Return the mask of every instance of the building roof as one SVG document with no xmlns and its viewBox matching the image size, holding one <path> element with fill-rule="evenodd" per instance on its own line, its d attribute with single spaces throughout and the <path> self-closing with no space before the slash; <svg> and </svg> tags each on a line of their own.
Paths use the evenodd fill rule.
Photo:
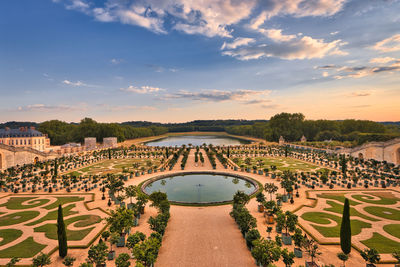
<svg viewBox="0 0 400 267">
<path fill-rule="evenodd" d="M 38 131 L 33 128 L 27 128 L 11 129 L 7 128 L 5 129 L 0 129 L 0 138 L 25 137 L 38 137 L 45 136 L 44 134 Z"/>
</svg>

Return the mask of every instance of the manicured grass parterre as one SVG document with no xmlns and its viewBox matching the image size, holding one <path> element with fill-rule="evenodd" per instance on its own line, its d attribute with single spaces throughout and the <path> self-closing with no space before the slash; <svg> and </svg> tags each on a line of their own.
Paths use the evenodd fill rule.
<svg viewBox="0 0 400 267">
<path fill-rule="evenodd" d="M 301 217 L 305 220 L 319 224 L 330 224 L 332 219 L 335 223 L 336 222 L 335 226 L 327 227 L 316 225 L 312 226 L 325 237 L 339 237 L 340 233 L 341 218 L 337 216 L 331 214 L 320 212 L 306 212 Z M 357 220 L 351 220 L 352 235 L 356 235 L 360 233 L 363 228 L 370 228 L 371 224 L 367 223 Z"/>
<path fill-rule="evenodd" d="M 325 208 L 324 210 L 333 212 L 337 213 L 341 215 L 343 212 L 343 205 L 338 204 L 337 202 L 331 201 L 327 201 L 325 202 L 331 206 L 330 208 Z M 372 221 L 379 221 L 379 219 L 376 219 L 365 215 L 359 212 L 354 208 L 350 208 L 350 217 L 355 216 L 366 219 Z"/>
<path fill-rule="evenodd" d="M 291 158 L 278 158 L 258 157 L 255 158 L 251 158 L 251 166 L 256 166 L 261 169 L 266 168 L 272 169 L 271 168 L 272 165 L 276 166 L 278 171 L 290 170 L 296 172 L 314 172 L 323 169 L 319 166 L 304 162 Z M 247 166 L 244 158 L 238 158 L 234 160 L 237 161 L 237 165 L 239 166 L 243 165 Z"/>
<path fill-rule="evenodd" d="M 397 201 L 400 201 L 393 198 L 389 198 L 376 196 L 360 195 L 352 195 L 352 199 L 353 198 L 362 202 L 373 204 L 382 205 L 389 205 L 396 204 Z M 380 198 L 379 200 L 375 200 L 376 197 Z M 371 195 L 373 195 L 372 192 Z"/>
<path fill-rule="evenodd" d="M 22 209 L 29 209 L 41 206 L 49 202 L 51 200 L 49 199 L 40 199 L 40 197 L 11 197 L 7 202 L 1 205 L 0 206 L 1 207 L 5 207 L 8 209 L 13 209 L 17 210 Z"/>
<path fill-rule="evenodd" d="M 101 220 L 100 216 L 90 215 L 83 215 L 70 218 L 65 220 L 66 229 L 67 235 L 67 239 L 72 241 L 81 240 L 92 231 L 94 227 L 87 228 L 80 230 L 69 230 L 68 227 L 70 224 L 74 224 L 76 228 L 77 227 L 86 227 L 100 222 Z M 46 224 L 39 227 L 34 228 L 34 232 L 45 232 L 45 235 L 47 238 L 57 240 L 57 224 Z"/>
<path fill-rule="evenodd" d="M 23 211 L 21 212 L 11 213 L 0 217 L 0 226 L 6 226 L 18 224 L 23 222 L 28 221 L 34 218 L 40 214 L 40 212 L 36 211 Z"/>
<path fill-rule="evenodd" d="M 56 208 L 61 204 L 62 205 L 73 202 L 76 202 L 84 200 L 84 198 L 76 196 L 72 196 L 70 197 L 57 197 L 57 201 L 49 205 L 44 207 L 45 209 L 50 210 Z"/>
<path fill-rule="evenodd" d="M 33 237 L 29 237 L 17 245 L 1 250 L 0 251 L 0 258 L 10 258 L 14 257 L 23 258 L 30 258 L 34 256 L 38 253 L 44 248 L 46 247 L 46 245 L 40 244 L 34 241 Z"/>
<path fill-rule="evenodd" d="M 0 246 L 2 246 L 11 242 L 15 240 L 21 236 L 22 235 L 22 231 L 14 229 L 3 229 L 1 230 L 0 231 L 0 238 L 2 239 L 0 242 Z"/>
<path fill-rule="evenodd" d="M 344 193 L 323 193 L 316 196 L 319 198 L 324 198 L 329 199 L 336 200 L 342 203 L 344 203 L 345 199 Z M 349 199 L 349 202 L 351 206 L 355 206 L 360 204 L 360 203 Z"/>
<path fill-rule="evenodd" d="M 378 217 L 385 218 L 383 219 L 395 220 L 400 221 L 400 210 L 378 206 L 368 206 L 363 209 L 367 212 Z"/>
<path fill-rule="evenodd" d="M 389 233 L 389 234 L 398 238 L 400 238 L 400 224 L 388 224 L 390 225 L 385 225 L 383 228 L 385 232 Z"/>
<path fill-rule="evenodd" d="M 57 210 L 52 210 L 54 211 L 50 211 L 47 215 L 36 221 L 26 224 L 26 225 L 30 226 L 38 224 L 47 220 L 56 220 L 58 215 Z M 71 211 L 75 206 L 75 204 L 71 204 L 63 208 L 63 213 L 64 217 L 76 214 L 79 213 L 76 211 Z"/>
<path fill-rule="evenodd" d="M 398 250 L 400 246 L 399 243 L 391 239 L 387 238 L 383 236 L 378 233 L 374 233 L 372 237 L 373 238 L 371 238 L 367 240 L 361 241 L 363 244 L 370 248 L 374 248 L 380 253 L 392 253 L 396 250 Z"/>
</svg>

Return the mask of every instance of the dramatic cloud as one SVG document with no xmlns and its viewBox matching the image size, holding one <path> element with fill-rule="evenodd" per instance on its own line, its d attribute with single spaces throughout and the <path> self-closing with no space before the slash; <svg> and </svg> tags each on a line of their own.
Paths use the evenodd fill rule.
<svg viewBox="0 0 400 267">
<path fill-rule="evenodd" d="M 376 43 L 372 48 L 372 49 L 377 50 L 384 53 L 389 52 L 399 51 L 400 49 L 400 34 L 396 34 L 392 36 L 381 41 Z"/>
<path fill-rule="evenodd" d="M 224 101 L 240 101 L 245 102 L 253 100 L 252 98 L 256 96 L 266 96 L 272 91 L 268 90 L 259 91 L 249 90 L 237 90 L 233 91 L 215 90 L 204 90 L 200 92 L 191 92 L 182 90 L 177 93 L 171 94 L 164 96 L 164 99 L 187 99 L 201 101 L 223 102 Z"/>
<path fill-rule="evenodd" d="M 158 88 L 159 87 L 143 86 L 139 87 L 133 86 L 132 85 L 126 88 L 122 88 L 119 90 L 126 92 L 136 93 L 141 94 L 147 94 L 156 93 L 160 91 L 164 91 L 166 89 Z"/>
<path fill-rule="evenodd" d="M 276 57 L 289 60 L 300 59 L 322 58 L 328 55 L 345 55 L 346 53 L 340 50 L 340 46 L 346 44 L 340 40 L 336 40 L 331 42 L 326 42 L 322 39 L 313 39 L 312 37 L 306 36 L 301 37 L 293 35 L 286 35 L 282 34 L 281 30 L 273 29 L 274 30 L 265 31 L 266 35 L 274 42 L 270 44 L 260 44 L 234 50 L 224 51 L 223 54 L 243 60 L 257 59 L 265 57 Z"/>
<path fill-rule="evenodd" d="M 126 0 L 122 1 L 114 0 L 105 0 L 101 6 L 100 2 L 92 0 L 64 0 L 66 8 L 76 10 L 92 16 L 98 21 L 107 22 L 118 21 L 122 23 L 143 27 L 157 33 L 167 33 L 166 25 L 173 29 L 189 34 L 199 34 L 211 37 L 217 36 L 226 37 L 232 37 L 232 31 L 230 27 L 235 25 L 242 21 L 251 19 L 249 27 L 254 30 L 258 30 L 263 25 L 266 20 L 276 16 L 290 15 L 295 17 L 316 16 L 330 16 L 339 12 L 342 8 L 346 0 L 267 0 L 263 1 L 253 0 L 204 0 L 200 1 L 186 0 Z"/>
<path fill-rule="evenodd" d="M 62 83 L 69 86 L 78 87 L 96 87 L 93 85 L 87 84 L 83 82 L 80 81 L 74 82 L 68 80 L 64 80 L 63 82 L 62 80 Z"/>
<path fill-rule="evenodd" d="M 234 41 L 230 43 L 224 42 L 221 48 L 221 50 L 228 49 L 235 49 L 240 46 L 245 46 L 251 43 L 254 43 L 255 41 L 256 40 L 252 38 L 248 38 L 238 37 L 240 38 L 236 38 Z"/>
</svg>

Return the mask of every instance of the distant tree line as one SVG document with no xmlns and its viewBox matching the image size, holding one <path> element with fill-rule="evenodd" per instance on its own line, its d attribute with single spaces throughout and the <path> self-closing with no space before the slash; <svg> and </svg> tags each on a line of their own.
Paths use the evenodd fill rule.
<svg viewBox="0 0 400 267">
<path fill-rule="evenodd" d="M 299 141 L 303 135 L 310 141 L 323 141 L 327 140 L 352 141 L 357 144 L 361 144 L 370 141 L 385 141 L 400 136 L 400 126 L 397 124 L 386 124 L 365 120 L 354 120 L 352 119 L 339 121 L 333 120 L 305 120 L 305 116 L 300 113 L 282 113 L 272 116 L 269 121 L 264 123 L 256 123 L 252 125 L 236 126 L 230 126 L 225 128 L 226 132 L 237 135 L 257 137 L 270 141 L 278 141 L 281 135 L 288 141 Z"/>
<path fill-rule="evenodd" d="M 100 123 L 88 118 L 81 120 L 80 123 L 69 123 L 57 120 L 46 121 L 42 123 L 26 122 L 8 122 L 0 125 L 0 128 L 8 127 L 11 128 L 17 128 L 23 126 L 35 126 L 40 131 L 49 135 L 52 145 L 60 145 L 71 142 L 83 142 L 85 137 L 96 137 L 101 142 L 104 137 L 117 137 L 119 142 L 129 139 L 159 135 L 169 132 L 181 132 L 202 131 L 225 132 L 236 135 L 255 137 L 270 141 L 278 141 L 281 135 L 288 141 L 299 141 L 303 134 L 309 141 L 323 141 L 328 140 L 347 141 L 351 141 L 358 145 L 370 141 L 385 141 L 400 136 L 400 122 L 386 122 L 382 123 L 365 120 L 306 120 L 304 115 L 300 113 L 281 113 L 275 115 L 268 120 L 199 120 L 183 123 L 156 123 L 144 121 L 132 121 L 120 123 Z"/>
<path fill-rule="evenodd" d="M 52 145 L 60 145 L 71 142 L 83 142 L 85 137 L 95 137 L 101 142 L 106 137 L 117 137 L 119 142 L 129 139 L 159 135 L 167 133 L 168 129 L 165 127 L 159 126 L 139 127 L 135 127 L 128 125 L 123 125 L 116 123 L 99 123 L 89 118 L 85 118 L 78 124 L 72 124 L 57 120 L 48 121 L 41 123 L 38 130 L 49 135 Z"/>
</svg>

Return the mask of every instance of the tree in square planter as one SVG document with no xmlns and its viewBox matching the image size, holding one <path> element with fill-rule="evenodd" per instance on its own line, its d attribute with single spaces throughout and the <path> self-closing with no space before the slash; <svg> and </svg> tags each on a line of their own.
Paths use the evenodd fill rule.
<svg viewBox="0 0 400 267">
<path fill-rule="evenodd" d="M 137 244 L 136 244 L 132 250 L 132 254 L 136 260 L 136 266 L 140 266 L 138 263 L 142 264 L 142 266 L 147 267 L 152 267 L 155 262 L 157 258 L 159 249 L 161 245 L 161 241 L 157 238 L 153 237 L 150 237 L 144 241 Z"/>
<path fill-rule="evenodd" d="M 286 247 L 283 251 L 282 249 L 282 258 L 284 263 L 286 267 L 290 267 L 294 264 L 294 260 L 295 254 L 292 252 L 288 252 L 287 248 Z"/>
<path fill-rule="evenodd" d="M 137 186 L 131 185 L 125 188 L 124 187 L 126 197 L 130 199 L 130 203 L 126 206 L 128 206 L 128 209 L 133 209 L 134 205 L 132 198 L 136 197 L 138 191 Z"/>
<path fill-rule="evenodd" d="M 376 249 L 372 248 L 370 249 L 366 249 L 360 253 L 360 254 L 366 262 L 366 267 L 375 267 L 375 264 L 379 262 L 380 260 L 380 256 Z"/>
<path fill-rule="evenodd" d="M 315 259 L 317 258 L 317 256 L 321 255 L 321 251 L 320 253 L 319 248 L 315 240 L 311 239 L 305 239 L 303 243 L 303 247 L 307 253 L 310 257 L 311 258 L 311 262 L 307 261 L 305 263 L 306 267 L 320 267 L 315 263 Z"/>
<path fill-rule="evenodd" d="M 282 233 L 282 239 L 284 244 L 287 245 L 291 245 L 292 243 L 292 237 L 290 236 L 290 232 L 292 232 L 296 229 L 296 225 L 298 221 L 298 216 L 289 211 L 284 212 L 286 213 L 282 213 L 278 214 L 277 219 L 277 226 L 279 226 L 283 231 L 284 229 L 284 233 Z"/>
<path fill-rule="evenodd" d="M 138 206 L 138 208 L 141 214 L 144 214 L 145 210 L 145 206 L 148 201 L 148 196 L 145 194 L 139 191 L 136 197 L 137 202 L 136 203 Z"/>
<path fill-rule="evenodd" d="M 145 240 L 146 239 L 146 235 L 141 232 L 137 231 L 133 234 L 129 235 L 127 239 L 127 243 L 126 246 L 131 250 L 133 249 L 135 245 Z"/>
<path fill-rule="evenodd" d="M 104 242 L 100 242 L 96 245 L 92 245 L 89 250 L 88 252 L 88 256 L 87 261 L 92 264 L 93 264 L 97 267 L 102 267 L 106 265 L 105 263 L 107 258 L 107 246 Z"/>
<path fill-rule="evenodd" d="M 119 241 L 120 237 L 119 234 L 115 233 L 113 233 L 109 238 L 110 249 L 108 253 L 107 259 L 109 260 L 113 260 L 115 258 L 115 254 L 116 254 L 114 250 L 113 249 L 113 245 L 116 245 Z"/>
<path fill-rule="evenodd" d="M 274 262 L 279 260 L 281 255 L 281 248 L 274 241 L 268 240 L 262 238 L 254 241 L 253 242 L 253 247 L 251 253 L 256 262 L 258 266 L 266 267 L 273 263 Z"/>
<path fill-rule="evenodd" d="M 110 232 L 114 233 L 118 233 L 120 235 L 120 239 L 117 245 L 118 246 L 120 247 L 125 245 L 125 233 L 127 233 L 130 229 L 130 228 L 134 226 L 134 219 L 135 217 L 133 211 L 128 209 L 124 207 L 119 207 L 119 208 L 115 210 L 111 210 L 110 215 L 110 216 L 106 218 L 106 220 L 110 225 Z"/>
<path fill-rule="evenodd" d="M 273 183 L 267 183 L 264 185 L 264 189 L 268 194 L 269 192 L 270 197 L 270 200 L 272 200 L 272 195 L 278 191 L 278 186 L 277 186 Z"/>
<path fill-rule="evenodd" d="M 295 247 L 294 248 L 294 253 L 297 258 L 302 258 L 303 255 L 302 250 L 303 243 L 305 239 L 300 228 L 296 228 L 292 237 L 294 242 Z"/>
<path fill-rule="evenodd" d="M 259 204 L 258 205 L 258 210 L 259 212 L 263 212 L 264 211 L 264 207 L 263 203 L 265 202 L 265 197 L 263 193 L 261 192 L 259 192 L 258 194 L 257 192 L 256 199 Z"/>
<path fill-rule="evenodd" d="M 267 224 L 274 224 L 274 214 L 276 214 L 280 209 L 275 201 L 271 200 L 271 201 L 264 202 L 264 206 L 266 210 L 267 218 L 266 220 Z"/>
</svg>

